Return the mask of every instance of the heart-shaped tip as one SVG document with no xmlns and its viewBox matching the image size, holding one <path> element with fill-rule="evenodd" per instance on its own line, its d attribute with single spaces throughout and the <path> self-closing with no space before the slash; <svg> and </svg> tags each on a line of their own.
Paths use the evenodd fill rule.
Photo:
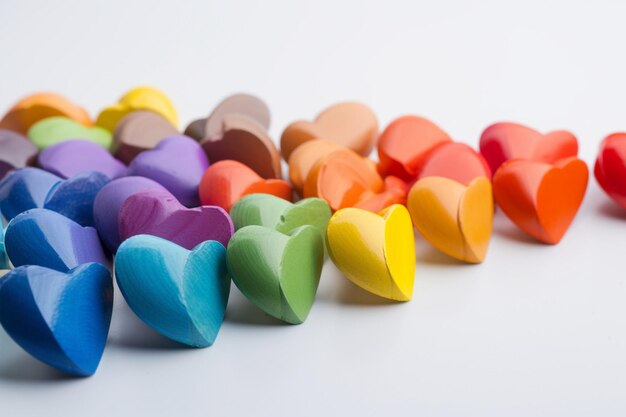
<svg viewBox="0 0 626 417">
<path fill-rule="evenodd" d="M 540 241 L 549 244 L 556 244 L 560 241 L 572 222 L 583 200 L 588 182 L 588 168 L 584 161 L 576 158 L 568 158 L 553 164 L 524 160 L 514 160 L 507 162 L 500 167 L 493 178 L 493 184 L 495 200 L 505 213 L 519 228 Z"/>
<path fill-rule="evenodd" d="M 288 233 L 292 230 L 304 225 L 315 226 L 324 239 L 328 221 L 332 214 L 329 206 L 324 200 L 317 198 L 302 199 L 295 204 L 280 198 L 267 194 L 252 194 L 243 197 L 233 206 L 230 212 L 234 225 L 237 230 L 245 226 L 256 225 L 272 228 L 282 233 Z"/>
<path fill-rule="evenodd" d="M 119 216 L 119 227 L 121 239 L 124 240 L 134 235 L 145 234 L 161 237 L 190 250 L 202 242 L 209 240 L 215 240 L 226 246 L 234 231 L 233 223 L 227 212 L 219 206 L 203 206 L 189 209 L 183 206 L 172 194 L 164 190 L 153 189 L 136 193 L 128 198 L 122 206 Z"/>
<path fill-rule="evenodd" d="M 84 227 L 62 215 L 53 211 L 45 209 L 33 209 L 16 216 L 6 227 L 5 242 L 7 253 L 13 265 L 17 266 L 28 265 L 38 265 L 64 272 L 74 268 L 84 263 L 96 262 L 107 266 L 108 261 L 100 242 L 98 235 L 95 229 L 91 227 Z"/>
<path fill-rule="evenodd" d="M 40 169 L 27 167 L 13 171 L 3 178 L 0 182 L 0 211 L 7 221 L 9 221 L 19 214 L 25 211 L 36 208 L 42 208 L 47 197 L 51 189 L 55 187 L 62 179 L 55 175 Z"/>
<path fill-rule="evenodd" d="M 183 344 L 194 347 L 206 347 L 212 345 L 216 338 L 223 320 L 230 289 L 230 279 L 226 271 L 225 248 L 219 242 L 211 241 L 203 242 L 190 251 L 166 240 L 154 236 L 138 235 L 130 238 L 122 243 L 115 258 L 115 267 L 116 279 L 124 297 L 130 307 L 139 318 L 162 335 Z"/>
<path fill-rule="evenodd" d="M 324 259 L 324 247 L 321 235 L 315 227 L 307 225 L 295 229 L 286 234 L 265 227 L 252 225 L 244 227 L 236 232 L 229 244 L 227 251 L 228 268 L 234 282 L 243 294 L 254 304 L 269 315 L 288 323 L 299 324 L 305 321 L 313 304 L 318 286 Z"/>
<path fill-rule="evenodd" d="M 416 182 L 411 189 L 408 200 L 408 208 L 414 225 L 421 235 L 437 249 L 456 259 L 470 263 L 479 263 L 483 261 L 486 255 L 492 231 L 494 210 L 492 189 L 490 181 L 484 177 L 476 178 L 467 186 L 451 179 L 440 177 L 428 177 Z"/>
<path fill-rule="evenodd" d="M 403 205 L 392 205 L 378 214 L 355 208 L 348 208 L 337 211 L 330 219 L 327 230 L 327 245 L 330 256 L 337 268 L 355 284 L 372 293 L 385 298 L 400 301 L 407 301 L 411 299 L 413 290 L 416 259 L 413 227 L 408 210 Z"/>
<path fill-rule="evenodd" d="M 111 132 L 98 126 L 85 126 L 67 117 L 59 116 L 55 116 L 40 120 L 32 125 L 28 131 L 27 135 L 34 144 L 40 149 L 44 149 L 48 147 L 67 140 L 76 139 L 82 139 L 91 141 L 107 149 L 111 148 L 112 138 Z"/>
<path fill-rule="evenodd" d="M 599 152 L 595 163 L 594 172 L 596 179 L 604 191 L 619 205 L 626 208 L 626 133 L 615 133 L 606 137 L 601 144 Z"/>
<path fill-rule="evenodd" d="M 38 266 L 21 266 L 11 271 L 0 279 L 0 322 L 12 339 L 30 354 L 41 361 L 61 371 L 78 376 L 90 376 L 96 371 L 104 349 L 109 329 L 113 302 L 113 289 L 111 275 L 105 267 L 96 263 L 88 263 L 79 266 L 66 273 Z"/>
</svg>

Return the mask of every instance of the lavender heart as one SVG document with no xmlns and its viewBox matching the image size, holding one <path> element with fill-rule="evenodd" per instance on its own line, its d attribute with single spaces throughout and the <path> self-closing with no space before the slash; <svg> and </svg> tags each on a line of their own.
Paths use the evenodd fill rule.
<svg viewBox="0 0 626 417">
<path fill-rule="evenodd" d="M 216 206 L 204 206 L 193 208 L 186 208 L 170 193 L 163 190 L 153 189 L 134 194 L 126 200 L 122 207 L 119 218 L 120 238 L 124 240 L 134 235 L 145 234 L 161 237 L 190 250 L 202 242 L 209 240 L 216 240 L 226 247 L 234 231 L 232 220 L 225 210 Z"/>
<path fill-rule="evenodd" d="M 114 179 L 126 175 L 126 166 L 121 162 L 113 157 L 108 151 L 98 144 L 91 141 L 83 140 L 68 140 L 49 147 L 43 150 L 40 154 L 38 160 L 39 166 L 48 171 L 65 178 L 69 178 L 81 173 L 88 171 L 95 171 L 100 172 L 105 175 L 110 179 Z"/>
<path fill-rule="evenodd" d="M 187 136 L 179 135 L 164 139 L 154 149 L 142 152 L 133 160 L 128 169 L 128 175 L 144 176 L 158 182 L 171 192 L 182 204 L 188 207 L 199 206 L 198 185 L 203 174 L 209 166 L 209 162 L 203 149 L 197 142 Z"/>
</svg>

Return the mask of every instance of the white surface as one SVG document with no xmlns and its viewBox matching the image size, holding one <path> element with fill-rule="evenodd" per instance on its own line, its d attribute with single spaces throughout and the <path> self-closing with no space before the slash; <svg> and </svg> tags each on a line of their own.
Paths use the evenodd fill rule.
<svg viewBox="0 0 626 417">
<path fill-rule="evenodd" d="M 325 268 L 317 300 L 308 321 L 300 326 L 283 326 L 263 316 L 234 289 L 225 322 L 215 346 L 202 350 L 178 349 L 147 329 L 117 297 L 110 339 L 97 374 L 89 379 L 64 379 L 24 353 L 0 332 L 0 415 L 93 416 L 136 415 L 164 416 L 227 415 L 306 416 L 310 415 L 547 416 L 614 416 L 626 414 L 626 288 L 623 268 L 626 216 L 609 203 L 593 180 L 580 214 L 561 244 L 552 248 L 529 241 L 499 213 L 488 259 L 480 266 L 457 265 L 419 240 L 415 296 L 409 304 L 387 304 L 350 285 L 329 263 Z M 328 104 L 344 99 L 360 99 L 375 108 L 383 125 L 402 113 L 417 113 L 433 119 L 457 139 L 475 145 L 484 126 L 503 119 L 519 121 L 542 130 L 568 128 L 580 137 L 583 159 L 592 164 L 599 140 L 608 133 L 625 128 L 626 58 L 624 51 L 626 3 L 604 1 L 432 2 L 247 1 L 197 2 L 129 1 L 32 1 L 3 0 L 0 4 L 0 109 L 5 109 L 24 94 L 41 89 L 59 91 L 95 112 L 135 84 L 152 84 L 169 92 L 185 122 L 208 112 L 224 95 L 239 91 L 252 91 L 267 100 L 273 112 L 272 134 L 276 138 L 289 121 L 312 116 Z"/>
</svg>

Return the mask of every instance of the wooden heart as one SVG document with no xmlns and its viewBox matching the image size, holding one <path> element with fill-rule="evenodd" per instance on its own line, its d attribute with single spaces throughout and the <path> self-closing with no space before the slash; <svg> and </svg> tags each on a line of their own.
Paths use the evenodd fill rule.
<svg viewBox="0 0 626 417">
<path fill-rule="evenodd" d="M 447 143 L 437 147 L 426 158 L 418 174 L 418 180 L 429 177 L 442 177 L 450 179 L 465 185 L 468 185 L 477 178 L 482 177 L 491 178 L 491 172 L 489 166 L 481 155 L 469 146 L 461 143 Z"/>
<path fill-rule="evenodd" d="M 34 164 L 38 153 L 38 148 L 24 136 L 16 132 L 5 129 L 0 129 L 0 180 L 5 177 L 8 172 L 12 170 L 25 167 Z"/>
<path fill-rule="evenodd" d="M 152 180 L 142 177 L 131 176 L 120 178 L 112 181 L 103 187 L 97 194 L 93 204 L 93 213 L 95 226 L 104 244 L 111 253 L 115 253 L 121 242 L 119 230 L 119 214 L 124 203 L 129 197 L 139 192 L 147 190 L 156 189 L 166 191 L 164 187 Z"/>
<path fill-rule="evenodd" d="M 117 125 L 114 131 L 111 150 L 115 157 L 126 164 L 130 164 L 137 155 L 142 152 L 154 148 L 165 138 L 178 135 L 179 133 L 173 125 L 166 119 L 160 115 L 151 111 L 138 110 L 128 113 Z"/>
<path fill-rule="evenodd" d="M 11 172 L 0 181 L 0 211 L 5 219 L 8 221 L 21 213 L 34 208 L 43 208 L 45 200 L 52 188 L 62 181 L 62 178 L 40 169 L 27 167 L 20 169 Z"/>
<path fill-rule="evenodd" d="M 594 168 L 594 172 L 596 179 L 604 191 L 619 205 L 626 208 L 626 133 L 615 133 L 606 137 L 601 144 Z"/>
<path fill-rule="evenodd" d="M 468 186 L 451 179 L 442 177 L 427 177 L 416 182 L 410 190 L 408 200 L 408 207 L 413 223 L 420 234 L 436 248 L 450 256 L 459 260 L 471 263 L 479 263 L 483 261 L 486 255 L 492 231 L 494 208 L 491 183 L 486 177 L 475 178 Z"/>
<path fill-rule="evenodd" d="M 281 137 L 281 152 L 285 160 L 289 160 L 291 153 L 305 142 L 316 139 L 326 139 L 348 148 L 363 156 L 369 155 L 374 146 L 378 133 L 378 123 L 375 115 L 370 108 L 362 104 L 354 102 L 344 102 L 333 105 L 321 112 L 313 122 L 303 121 L 294 122 L 285 129 Z"/>
<path fill-rule="evenodd" d="M 154 149 L 145 151 L 133 159 L 128 168 L 128 175 L 141 176 L 152 179 L 162 185 L 168 190 L 185 206 L 192 207 L 199 205 L 198 190 L 199 182 L 209 165 L 207 157 L 201 146 L 194 140 L 185 136 L 179 135 L 163 139 Z"/>
<path fill-rule="evenodd" d="M 524 160 L 514 160 L 504 163 L 496 173 L 493 178 L 494 195 L 497 203 L 508 217 L 521 229 L 535 238 L 545 243 L 554 244 L 559 242 L 571 224 L 585 195 L 588 179 L 588 170 L 586 165 L 582 160 L 575 158 L 566 158 L 554 164 Z"/>
<path fill-rule="evenodd" d="M 67 140 L 79 139 L 91 141 L 99 145 L 108 150 L 111 146 L 112 142 L 112 134 L 107 130 L 97 126 L 85 126 L 69 118 L 60 116 L 56 116 L 40 120 L 32 125 L 28 131 L 27 136 L 40 150 Z"/>
<path fill-rule="evenodd" d="M 113 302 L 113 287 L 110 272 L 99 263 L 85 263 L 65 273 L 39 266 L 21 266 L 11 271 L 0 279 L 0 322 L 7 333 L 14 341 L 30 354 L 41 361 L 61 371 L 74 375 L 89 376 L 95 373 L 104 350 L 109 329 Z"/>
<path fill-rule="evenodd" d="M 60 214 L 46 209 L 33 209 L 20 214 L 12 219 L 7 226 L 5 236 L 5 245 L 8 256 L 13 266 L 32 265 L 37 265 L 63 272 L 66 272 L 84 263 L 93 262 L 108 266 L 108 261 L 100 242 L 98 235 L 95 229 L 91 227 L 84 227 Z"/>
<path fill-rule="evenodd" d="M 563 158 L 576 157 L 578 150 L 578 145 L 576 137 L 568 131 L 555 131 L 544 135 L 535 130 L 516 123 L 503 122 L 490 125 L 482 134 L 480 140 L 480 151 L 488 163 L 493 174 L 506 161 L 514 159 L 525 159 L 552 164 Z"/>
<path fill-rule="evenodd" d="M 84 140 L 68 140 L 51 146 L 43 150 L 38 157 L 38 165 L 45 170 L 64 178 L 69 178 L 81 173 L 92 171 L 101 172 L 110 179 L 114 179 L 126 175 L 127 168 L 122 162 L 116 159 L 106 150 L 102 147 L 92 142 Z"/>
<path fill-rule="evenodd" d="M 17 102 L 3 117 L 0 121 L 0 128 L 15 131 L 22 134 L 26 134 L 32 125 L 43 119 L 56 116 L 62 116 L 67 117 L 83 125 L 88 126 L 92 125 L 92 122 L 87 111 L 66 99 L 66 98 L 54 93 L 38 93 L 26 97 Z"/>
<path fill-rule="evenodd" d="M 155 236 L 139 235 L 130 238 L 121 244 L 115 258 L 115 276 L 121 291 L 129 306 L 140 319 L 161 334 L 180 343 L 195 347 L 207 347 L 214 343 L 222 323 L 230 291 L 230 279 L 226 271 L 225 248 L 219 242 L 206 241 L 189 251 L 173 243 Z"/>
<path fill-rule="evenodd" d="M 403 116 L 390 123 L 379 137 L 378 144 L 378 153 L 380 162 L 378 167 L 381 174 L 385 177 L 391 175 L 395 176 L 406 181 L 413 181 L 419 173 L 423 164 L 430 153 L 440 145 L 450 143 L 451 139 L 446 132 L 430 121 L 424 118 L 415 116 Z"/>
<path fill-rule="evenodd" d="M 199 189 L 199 195 L 201 204 L 221 207 L 229 212 L 235 202 L 244 196 L 249 194 L 260 193 L 271 194 L 289 201 L 292 199 L 292 195 L 291 186 L 286 181 L 275 179 L 264 179 L 247 166 L 237 161 L 226 160 L 212 164 L 205 172 L 200 182 Z"/>
<path fill-rule="evenodd" d="M 315 227 L 306 225 L 295 229 L 286 234 L 261 226 L 252 225 L 244 227 L 236 231 L 228 245 L 227 252 L 228 268 L 234 282 L 242 293 L 254 304 L 269 315 L 291 324 L 300 324 L 306 320 L 314 301 L 324 260 L 324 250 L 323 239 Z"/>
<path fill-rule="evenodd" d="M 330 219 L 327 230 L 327 246 L 330 257 L 339 270 L 356 285 L 378 296 L 399 301 L 407 301 L 411 299 L 413 291 L 415 267 L 416 262 L 415 255 L 414 233 L 409 213 L 403 205 L 393 205 L 377 214 L 362 209 L 348 208 L 336 212 Z"/>
<path fill-rule="evenodd" d="M 141 110 L 154 112 L 169 121 L 173 127 L 178 126 L 178 118 L 176 110 L 173 104 L 167 96 L 161 91 L 153 87 L 142 86 L 134 88 L 126 93 L 119 99 L 117 103 L 102 110 L 99 114 L 95 124 L 113 133 L 122 119 L 130 113 Z"/>
<path fill-rule="evenodd" d="M 288 161 L 289 169 L 289 178 L 294 189 L 302 195 L 305 182 L 310 172 L 318 161 L 330 154 L 343 148 L 341 146 L 331 141 L 323 139 L 318 139 L 306 142 L 301 145 L 291 153 Z"/>
<path fill-rule="evenodd" d="M 207 240 L 215 240 L 226 246 L 234 231 L 233 223 L 227 212 L 219 206 L 204 206 L 193 208 L 186 208 L 169 191 L 154 189 L 145 191 L 139 192 L 126 199 L 121 208 L 119 216 L 119 230 L 122 241 L 132 236 L 142 234 L 157 236 L 177 244 L 189 250 Z"/>
<path fill-rule="evenodd" d="M 207 132 L 208 135 L 201 143 L 206 152 L 211 163 L 227 160 L 233 160 L 245 164 L 263 178 L 269 179 L 274 178 L 281 178 L 281 172 L 280 155 L 275 145 L 264 128 L 254 120 L 248 117 L 237 114 L 226 114 L 221 119 L 221 129 L 216 133 Z"/>
</svg>

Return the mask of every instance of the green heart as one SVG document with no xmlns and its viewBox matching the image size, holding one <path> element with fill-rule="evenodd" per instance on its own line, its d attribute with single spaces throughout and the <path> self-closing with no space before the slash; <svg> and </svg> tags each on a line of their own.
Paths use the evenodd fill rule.
<svg viewBox="0 0 626 417">
<path fill-rule="evenodd" d="M 295 228 L 305 225 L 312 225 L 320 232 L 323 239 L 325 238 L 327 224 L 332 214 L 330 207 L 325 200 L 318 198 L 310 198 L 304 199 L 294 204 L 285 200 L 269 194 L 250 194 L 237 201 L 231 209 L 230 214 L 236 230 L 249 225 L 257 225 L 271 228 L 283 233 L 287 233 Z"/>
<path fill-rule="evenodd" d="M 250 301 L 268 314 L 288 323 L 297 324 L 304 322 L 312 306 L 318 286 L 324 259 L 324 248 L 322 238 L 314 226 L 307 225 L 294 229 L 287 234 L 261 226 L 253 225 L 244 227 L 237 231 L 229 242 L 227 250 L 227 262 L 229 271 L 234 282 L 239 289 Z"/>
<path fill-rule="evenodd" d="M 30 139 L 38 148 L 43 149 L 60 142 L 70 139 L 82 139 L 91 141 L 96 143 L 107 149 L 110 148 L 112 141 L 112 134 L 107 130 L 97 126 L 91 127 L 82 125 L 66 117 L 56 116 L 43 119 L 32 125 L 26 134 Z"/>
</svg>

